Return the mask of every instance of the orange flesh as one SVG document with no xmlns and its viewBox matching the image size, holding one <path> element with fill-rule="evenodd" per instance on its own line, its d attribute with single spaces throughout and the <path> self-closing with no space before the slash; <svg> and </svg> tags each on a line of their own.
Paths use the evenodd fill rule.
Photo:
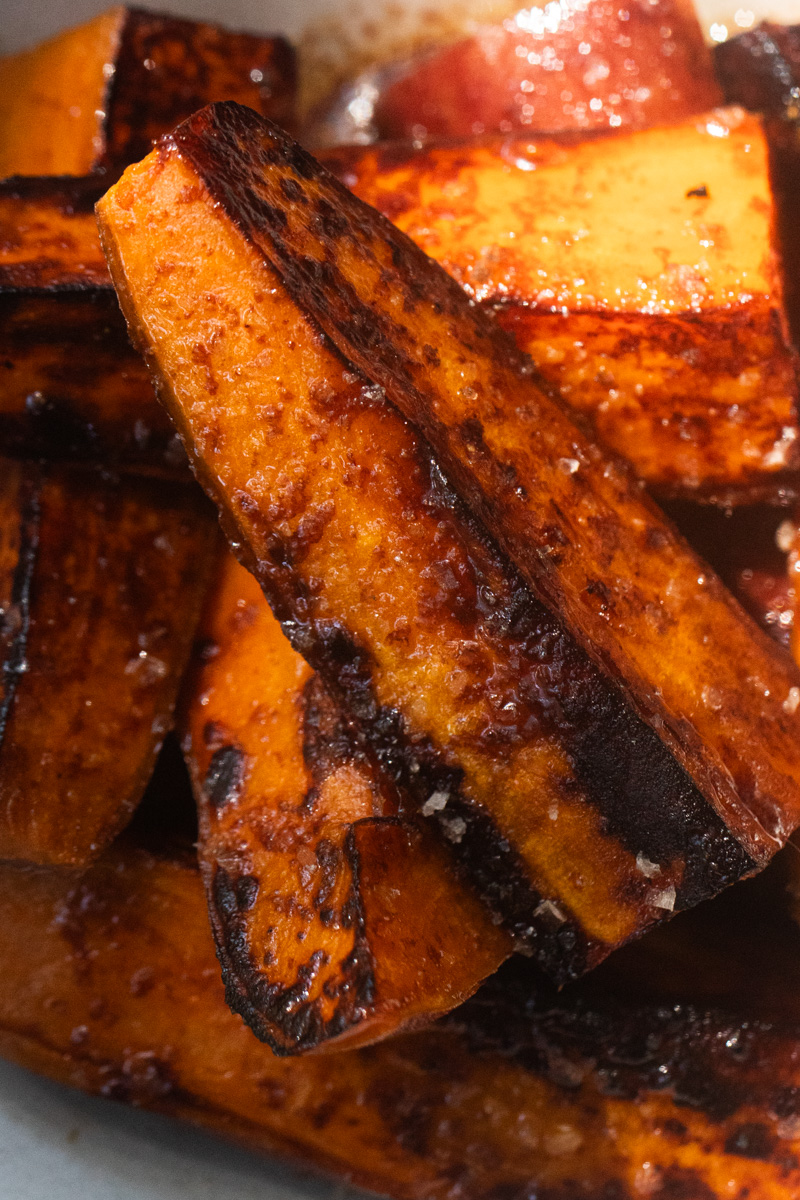
<svg viewBox="0 0 800 1200">
<path fill-rule="evenodd" d="M 276 277 L 209 197 L 195 170 L 175 152 L 164 152 L 129 172 L 100 205 L 101 219 L 132 332 L 148 355 L 201 478 L 222 509 L 229 532 L 304 652 L 344 692 L 350 686 L 339 662 L 352 643 L 364 655 L 376 706 L 416 738 L 408 786 L 418 771 L 416 801 L 464 854 L 473 843 L 492 878 L 479 884 L 484 895 L 497 881 L 507 894 L 509 875 L 518 870 L 534 889 L 508 919 L 522 938 L 539 932 L 541 952 L 556 971 L 565 971 L 566 922 L 572 917 L 581 930 L 573 945 L 583 967 L 666 911 L 654 900 L 694 879 L 702 893 L 752 867 L 652 734 L 634 718 L 549 615 L 540 610 L 459 508 L 437 495 L 437 476 L 422 442 L 320 338 Z M 548 723 L 546 699 L 562 689 L 573 701 L 595 707 L 553 729 Z M 629 837 L 617 836 L 602 807 L 609 792 L 638 824 Z M 491 832 L 461 844 L 475 815 L 491 816 Z M 597 776 L 618 760 L 628 765 L 605 793 Z M 511 870 L 495 856 L 497 829 L 516 855 Z M 639 853 L 660 866 L 657 889 L 637 865 Z M 597 731 L 587 769 L 581 742 L 584 721 Z M 667 842 L 660 841 L 662 820 L 672 829 Z M 705 828 L 702 837 L 689 833 L 695 819 Z"/>
<path fill-rule="evenodd" d="M 12 175 L 84 175 L 92 170 L 103 148 L 102 127 L 104 101 L 127 11 L 118 6 L 78 27 L 67 31 L 26 52 L 0 59 L 0 177 Z"/>
<path fill-rule="evenodd" d="M 200 854 L 228 996 L 252 1027 L 280 1053 L 296 1053 L 330 1041 L 367 1042 L 448 1010 L 468 996 L 510 951 L 509 941 L 454 876 L 453 866 L 428 832 L 372 818 L 392 817 L 397 807 L 393 788 L 346 733 L 343 720 L 305 662 L 290 648 L 255 579 L 231 558 L 226 558 L 203 625 L 204 651 L 185 699 L 184 744 L 193 777 L 201 824 Z M 228 793 L 219 784 L 226 770 L 232 781 Z M 427 919 L 432 907 L 441 915 L 436 923 Z M 246 956 L 237 943 L 246 938 Z"/>
<path fill-rule="evenodd" d="M 458 147 L 344 149 L 325 159 L 355 194 L 381 211 L 462 284 L 467 293 L 492 308 L 542 374 L 576 410 L 588 416 L 602 441 L 632 462 L 637 473 L 662 492 L 693 494 L 778 484 L 797 460 L 797 386 L 773 238 L 774 211 L 764 135 L 759 120 L 731 109 L 671 127 L 581 143 L 522 138 Z"/>
</svg>

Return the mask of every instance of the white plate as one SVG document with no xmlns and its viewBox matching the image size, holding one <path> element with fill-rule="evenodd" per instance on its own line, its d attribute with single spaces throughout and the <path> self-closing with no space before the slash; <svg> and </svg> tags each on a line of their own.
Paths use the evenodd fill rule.
<svg viewBox="0 0 800 1200">
<path fill-rule="evenodd" d="M 216 1139 L 169 1120 L 77 1094 L 0 1061 L 0 1200 L 334 1200 L 347 1200 L 357 1193 L 292 1171 L 275 1162 L 231 1148 Z M 164 0 L 154 3 L 135 0 L 144 6 L 200 19 L 217 20 L 230 27 L 284 33 L 296 39 L 308 23 L 321 15 L 343 13 L 346 9 L 334 0 Z M 106 9 L 114 0 L 0 0 L 0 52 L 14 51 Z M 733 32 L 749 19 L 744 14 L 800 23 L 800 0 L 743 0 L 734 17 L 728 0 L 698 0 L 703 27 L 722 22 Z M 431 8 L 430 0 L 411 0 L 415 7 Z M 352 12 L 365 12 L 363 5 L 353 0 Z M 380 5 L 368 5 L 374 20 Z"/>
</svg>

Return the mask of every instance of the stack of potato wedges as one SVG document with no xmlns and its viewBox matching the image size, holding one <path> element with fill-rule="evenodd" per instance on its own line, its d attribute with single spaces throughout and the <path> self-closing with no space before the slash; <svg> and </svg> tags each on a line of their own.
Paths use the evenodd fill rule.
<svg viewBox="0 0 800 1200">
<path fill-rule="evenodd" d="M 0 1039 L 5 1057 L 89 1091 L 181 1116 L 402 1200 L 792 1200 L 800 1194 L 800 871 L 792 836 L 800 825 L 800 667 L 794 631 L 799 552 L 800 27 L 761 25 L 710 51 L 686 0 L 572 1 L 520 12 L 341 80 L 311 111 L 299 111 L 295 55 L 287 41 L 120 7 L 0 64 Z"/>
</svg>

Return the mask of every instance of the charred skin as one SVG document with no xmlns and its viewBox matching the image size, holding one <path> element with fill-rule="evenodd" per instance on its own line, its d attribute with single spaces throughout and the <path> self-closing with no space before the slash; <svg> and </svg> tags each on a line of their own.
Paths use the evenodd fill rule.
<svg viewBox="0 0 800 1200">
<path fill-rule="evenodd" d="M 796 363 L 788 338 L 778 258 L 773 243 L 774 210 L 764 134 L 758 119 L 730 109 L 662 129 L 591 141 L 509 138 L 464 146 L 347 148 L 329 153 L 324 161 L 357 196 L 383 213 L 490 310 L 534 361 L 542 378 L 591 423 L 599 440 L 632 463 L 637 474 L 658 494 L 729 500 L 774 495 L 791 483 L 799 454 Z"/>
<path fill-rule="evenodd" d="M 770 166 L 777 213 L 776 231 L 784 266 L 787 306 L 792 334 L 796 346 L 800 341 L 800 238 L 798 218 L 798 196 L 800 192 L 800 112 L 797 101 L 800 84 L 800 25 L 778 25 L 765 22 L 752 30 L 741 34 L 714 48 L 715 65 L 727 99 L 763 115 L 770 151 Z"/>
<path fill-rule="evenodd" d="M 654 729 L 749 853 L 763 863 L 800 819 L 800 715 L 783 707 L 800 674 L 757 627 L 682 540 L 624 466 L 592 444 L 538 380 L 527 360 L 491 318 L 471 303 L 457 283 L 384 218 L 352 195 L 282 132 L 236 105 L 214 105 L 186 122 L 145 166 L 134 169 L 98 210 L 107 225 L 113 203 L 118 240 L 136 197 L 137 184 L 175 155 L 205 188 L 258 262 L 275 269 L 291 298 L 427 438 L 458 495 L 484 523 L 530 586 Z M 123 288 L 125 271 L 114 257 L 111 273 Z M 136 317 L 129 299 L 123 305 L 131 323 Z"/>
<path fill-rule="evenodd" d="M 397 819 L 396 789 L 305 662 L 290 648 L 255 579 L 231 558 L 225 558 L 202 625 L 199 655 L 182 700 L 183 741 L 194 784 L 200 823 L 199 855 L 228 1002 L 276 1053 L 290 1054 L 341 1043 L 364 1043 L 440 1015 L 465 999 L 510 952 L 510 942 L 468 890 L 458 883 L 447 854 L 428 828 Z M 432 927 L 427 915 L 433 907 L 442 916 Z"/>
<path fill-rule="evenodd" d="M 670 960 L 678 973 L 629 1003 L 617 992 L 581 986 L 560 999 L 540 992 L 535 1004 L 525 974 L 505 974 L 445 1022 L 368 1049 L 293 1060 L 277 1059 L 228 1011 L 219 982 L 199 875 L 189 864 L 118 845 L 78 883 L 53 873 L 0 867 L 0 1048 L 6 1057 L 71 1086 L 187 1119 L 257 1149 L 282 1155 L 401 1200 L 524 1200 L 534 1194 L 556 1200 L 603 1196 L 635 1200 L 646 1186 L 655 1200 L 726 1200 L 731 1196 L 794 1200 L 800 1187 L 798 1120 L 798 1023 L 794 979 L 800 946 L 775 911 L 757 923 L 735 925 L 734 952 L 720 955 L 716 937 L 677 940 Z M 782 979 L 781 994 L 796 1010 L 778 1015 L 760 993 L 766 977 Z M 649 959 L 646 940 L 629 951 L 628 980 L 643 980 Z M 742 993 L 724 986 L 732 976 L 746 985 Z M 715 973 L 724 985 L 715 995 Z"/>
<path fill-rule="evenodd" d="M 156 399 L 143 363 L 130 344 L 99 242 L 93 206 L 107 184 L 92 177 L 81 179 L 41 177 L 0 181 L 0 445 L 5 454 L 52 459 L 100 461 L 107 465 L 147 468 L 176 475 L 187 474 L 185 459 L 171 423 Z"/>
<path fill-rule="evenodd" d="M 203 484 L 218 504 L 230 539 L 258 579 L 293 646 L 319 674 L 411 802 L 453 846 L 465 872 L 503 923 L 560 980 L 574 976 L 653 921 L 711 894 L 756 866 L 656 737 L 550 613 L 538 603 L 450 490 L 425 444 L 366 380 L 341 359 L 286 293 L 278 278 L 213 201 L 191 161 L 168 147 L 126 176 L 99 206 L 113 268 L 132 333 L 148 359 Z"/>
<path fill-rule="evenodd" d="M 144 790 L 169 724 L 204 595 L 215 539 L 213 516 L 192 488 L 143 480 L 121 480 L 113 484 L 89 473 L 4 461 L 0 520 L 0 858 L 81 868 L 95 858 L 129 819 Z"/>
<path fill-rule="evenodd" d="M 296 81 L 294 52 L 285 39 L 231 32 L 215 25 L 168 17 L 121 5 L 26 52 L 0 60 L 0 177 L 15 175 L 86 175 L 97 170 L 114 174 L 149 151 L 153 140 L 209 101 L 232 99 L 270 116 L 283 125 L 291 124 Z"/>
</svg>

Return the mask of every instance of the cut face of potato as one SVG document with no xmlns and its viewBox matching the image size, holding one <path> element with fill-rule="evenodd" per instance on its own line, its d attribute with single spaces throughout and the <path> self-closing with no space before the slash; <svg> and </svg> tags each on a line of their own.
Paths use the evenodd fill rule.
<svg viewBox="0 0 800 1200">
<path fill-rule="evenodd" d="M 800 1186 L 798 1120 L 798 934 L 778 910 L 763 910 L 752 899 L 692 936 L 676 922 L 656 948 L 646 940 L 608 962 L 617 971 L 613 987 L 589 980 L 559 997 L 545 991 L 534 1001 L 528 972 L 503 973 L 456 1013 L 433 1027 L 362 1050 L 290 1060 L 275 1058 L 225 1006 L 198 873 L 184 862 L 119 844 L 79 882 L 57 873 L 0 866 L 0 1052 L 14 1061 L 73 1087 L 194 1121 L 252 1148 L 275 1152 L 401 1200 L 474 1200 L 495 1195 L 571 1200 L 577 1195 L 635 1198 L 652 1182 L 652 1196 L 721 1200 L 746 1192 L 763 1200 L 795 1200 Z"/>
<path fill-rule="evenodd" d="M 450 857 L 428 828 L 398 819 L 398 791 L 305 662 L 290 648 L 255 579 L 231 558 L 225 559 L 201 629 L 200 655 L 183 703 L 184 748 L 192 773 L 200 821 L 199 853 L 228 1002 L 277 1053 L 299 1053 L 319 1046 L 367 1042 L 441 1014 L 467 998 L 510 952 L 510 939 L 491 920 L 480 902 L 457 880 Z"/>
<path fill-rule="evenodd" d="M 96 857 L 129 819 L 144 790 L 164 735 L 171 725 L 175 699 L 199 617 L 216 539 L 213 516 L 194 489 L 145 479 L 109 481 L 84 471 L 2 461 L 0 465 L 0 609 L 3 614 L 0 642 L 0 858 L 81 867 Z"/>
<path fill-rule="evenodd" d="M 233 33 L 214 25 L 182 20 L 121 5 L 26 52 L 0 60 L 0 175 L 84 175 L 98 169 L 115 171 L 149 151 L 152 141 L 205 103 L 230 98 L 269 114 L 282 124 L 290 123 L 294 103 L 295 69 L 293 52 L 285 39 Z"/>
<path fill-rule="evenodd" d="M 532 594 L 452 492 L 425 443 L 386 402 L 383 394 L 332 349 L 272 267 L 209 189 L 217 139 L 209 138 L 208 158 L 184 152 L 183 138 L 131 170 L 99 205 L 101 226 L 132 334 L 146 355 L 202 481 L 220 508 L 230 539 L 259 581 L 293 645 L 311 663 L 421 814 L 439 828 L 489 907 L 557 979 L 576 975 L 650 923 L 719 890 L 768 857 L 773 845 L 754 822 L 731 830 L 617 688 Z M 679 545 L 661 516 L 648 508 L 647 516 L 666 547 Z M 227 198 L 238 196 L 235 172 Z M 453 283 L 460 304 L 470 303 Z"/>
<path fill-rule="evenodd" d="M 658 493 L 731 499 L 778 492 L 799 462 L 796 361 L 789 342 L 778 257 L 773 242 L 774 213 L 765 136 L 757 118 L 730 109 L 670 127 L 583 142 L 514 138 L 466 146 L 349 148 L 327 154 L 325 161 L 353 192 L 383 213 L 463 285 L 468 294 L 490 308 L 569 406 L 589 419 L 598 438 L 632 463 L 637 473 Z"/>
</svg>

